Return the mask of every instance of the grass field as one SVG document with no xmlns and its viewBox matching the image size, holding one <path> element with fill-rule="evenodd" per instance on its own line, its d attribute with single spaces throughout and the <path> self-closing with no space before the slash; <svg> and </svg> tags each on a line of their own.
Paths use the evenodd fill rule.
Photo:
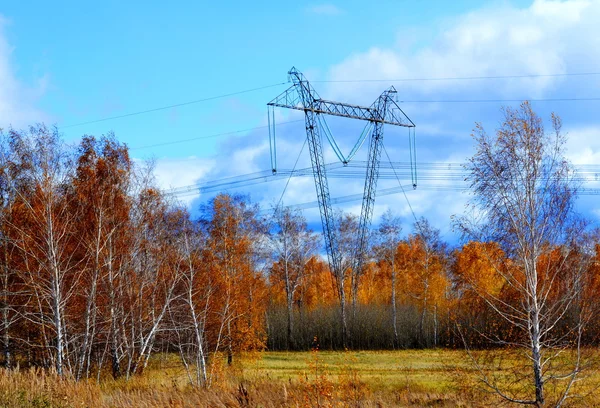
<svg viewBox="0 0 600 408">
<path fill-rule="evenodd" d="M 452 377 L 457 368 L 469 370 L 471 366 L 466 362 L 461 362 L 462 353 L 437 350 L 404 350 L 406 351 L 319 352 L 317 356 L 310 352 L 275 352 L 265 353 L 262 359 L 246 364 L 248 377 L 263 378 L 267 376 L 276 381 L 293 381 L 301 377 L 311 377 L 324 373 L 329 376 L 335 381 L 341 376 L 347 375 L 349 371 L 354 371 L 369 388 L 374 391 L 389 390 L 401 388 L 423 389 L 432 392 L 447 392 L 452 389 Z"/>
<path fill-rule="evenodd" d="M 187 378 L 176 355 L 161 355 L 154 358 L 144 375 L 127 380 L 76 383 L 69 380 L 63 380 L 39 370 L 20 372 L 0 371 L 0 407 L 195 407 L 417 407 L 497 406 L 499 400 L 483 388 L 478 380 L 479 372 L 463 351 L 439 350 L 404 350 L 400 351 L 360 352 L 267 352 L 245 357 L 229 368 L 221 364 L 211 389 L 196 389 L 187 385 Z M 600 400 L 595 395 L 593 387 L 600 383 L 600 376 L 591 370 L 586 377 L 586 398 L 571 400 L 567 406 L 600 406 Z M 510 386 L 511 375 L 522 370 L 513 352 L 501 358 L 505 368 L 501 368 L 496 352 L 492 360 L 499 369 L 495 373 L 497 379 L 507 378 L 506 386 Z M 582 386 L 574 392 L 581 394 Z"/>
</svg>

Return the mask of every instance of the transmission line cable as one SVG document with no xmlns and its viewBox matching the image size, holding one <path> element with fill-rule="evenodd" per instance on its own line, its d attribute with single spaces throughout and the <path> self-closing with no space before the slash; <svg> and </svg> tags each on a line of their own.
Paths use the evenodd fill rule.
<svg viewBox="0 0 600 408">
<path fill-rule="evenodd" d="M 101 122 L 117 119 L 140 115 L 159 111 L 209 101 L 233 96 L 265 89 L 287 84 L 287 82 L 273 84 L 264 86 L 245 90 L 199 99 L 160 107 L 119 115 L 78 123 L 59 127 L 59 129 L 63 129 Z"/>
<path fill-rule="evenodd" d="M 214 191 L 218 188 L 241 187 L 246 187 L 251 185 L 279 180 L 291 174 L 295 177 L 312 175 L 312 167 L 298 169 L 297 166 L 293 173 L 289 170 L 279 170 L 276 175 L 272 174 L 271 170 L 267 170 L 207 181 L 203 183 L 173 188 L 167 191 L 172 194 L 178 194 L 198 189 L 206 189 L 205 192 Z M 420 162 L 419 167 L 421 174 L 420 179 L 428 182 L 441 181 L 439 182 L 450 181 L 457 183 L 463 182 L 466 175 L 461 163 L 453 162 Z M 363 176 L 366 165 L 365 161 L 353 161 L 345 165 L 338 162 L 326 164 L 328 177 L 350 179 Z M 390 179 L 398 179 L 403 172 L 410 176 L 410 162 L 389 162 L 382 161 L 380 165 L 382 170 L 379 178 Z M 595 183 L 599 182 L 600 164 L 577 164 L 576 169 L 577 174 L 576 179 L 584 183 Z M 451 185 L 438 185 L 425 183 L 420 185 L 420 190 L 451 191 L 464 191 L 466 187 Z M 585 194 L 597 194 L 600 190 L 585 188 Z"/>
<path fill-rule="evenodd" d="M 184 143 L 192 141 L 213 138 L 223 136 L 231 135 L 256 130 L 264 129 L 270 127 L 267 125 L 239 130 L 220 133 L 192 138 L 175 140 L 175 141 L 166 142 L 150 145 L 141 146 L 135 147 L 130 148 L 130 150 L 136 150 L 164 146 L 168 145 Z M 289 121 L 278 123 L 278 126 L 283 125 L 305 121 L 302 119 L 298 119 L 300 120 Z"/>
<path fill-rule="evenodd" d="M 360 79 L 338 80 L 321 80 L 312 82 L 325 83 L 350 83 L 373 82 L 406 82 L 429 81 L 470 80 L 499 79 L 537 78 L 550 77 L 569 77 L 592 76 L 600 75 L 600 72 L 586 72 L 584 73 L 566 73 L 544 74 L 508 75 L 484 76 L 446 77 L 414 78 L 384 79 Z M 170 105 L 108 117 L 62 126 L 58 129 L 64 129 L 112 120 L 140 115 L 183 106 L 219 99 L 266 89 L 287 84 L 287 82 L 281 82 L 279 83 L 228 93 Z M 491 102 L 513 102 L 522 100 L 501 100 L 444 101 L 404 101 L 402 102 L 421 103 L 425 103 L 442 102 L 446 103 Z M 552 99 L 529 99 L 532 101 L 593 101 L 600 100 L 600 98 L 556 98 Z"/>
<path fill-rule="evenodd" d="M 410 210 L 415 220 L 415 225 L 418 225 L 418 220 L 408 198 L 408 197 L 401 183 L 399 178 L 393 165 L 390 157 L 385 147 L 386 146 L 382 144 L 383 149 L 387 157 L 391 167 L 395 175 L 400 187 L 403 194 L 406 200 Z"/>
<path fill-rule="evenodd" d="M 275 211 L 277 211 L 282 202 L 283 198 L 288 186 L 291 179 L 294 174 L 295 170 L 300 158 L 308 139 L 306 138 L 305 138 L 301 149 L 297 157 L 292 170 L 290 173 L 278 202 L 276 208 L 275 206 Z"/>
<path fill-rule="evenodd" d="M 550 77 L 567 77 L 590 76 L 595 76 L 600 75 L 600 72 L 585 72 L 581 73 L 565 73 L 543 74 L 502 75 L 485 76 L 443 77 L 434 77 L 387 79 L 359 79 L 337 80 L 325 80 L 311 81 L 317 83 L 350 83 L 373 82 L 406 82 L 429 81 L 441 81 L 464 80 L 476 80 L 499 79 L 539 78 Z"/>
<path fill-rule="evenodd" d="M 483 99 L 461 100 L 399 100 L 398 103 L 492 103 L 515 102 L 521 102 L 525 101 L 534 102 L 579 102 L 583 101 L 587 102 L 592 101 L 600 101 L 600 97 L 591 97 L 587 98 L 541 98 L 535 99 L 531 98 L 511 99 Z"/>
</svg>

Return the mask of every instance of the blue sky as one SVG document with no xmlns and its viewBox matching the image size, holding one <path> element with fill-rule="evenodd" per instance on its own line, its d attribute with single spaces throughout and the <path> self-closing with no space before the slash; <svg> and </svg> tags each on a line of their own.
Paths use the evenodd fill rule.
<svg viewBox="0 0 600 408">
<path fill-rule="evenodd" d="M 285 89 L 286 85 L 145 114 L 75 126 L 82 123 L 284 82 L 288 68 L 296 66 L 312 81 L 378 79 L 382 82 L 315 82 L 314 86 L 324 98 L 369 105 L 391 83 L 399 90 L 399 100 L 422 102 L 400 104 L 417 125 L 418 157 L 423 162 L 463 162 L 472 151 L 470 133 L 475 121 L 481 121 L 490 132 L 500 121 L 500 106 L 515 103 L 426 103 L 422 101 L 477 99 L 570 98 L 600 98 L 600 75 L 486 80 L 394 81 L 399 79 L 517 75 L 543 75 L 600 72 L 600 2 L 596 0 L 542 1 L 397 1 L 292 2 L 273 1 L 173 2 L 8 2 L 0 7 L 0 126 L 22 127 L 38 121 L 59 125 L 67 141 L 75 142 L 84 134 L 98 135 L 112 131 L 132 148 L 132 155 L 138 159 L 155 158 L 157 181 L 168 188 L 269 169 L 267 129 L 148 148 L 138 148 L 266 125 L 266 103 Z M 598 102 L 534 102 L 534 108 L 546 118 L 552 110 L 563 116 L 564 130 L 570 134 L 569 156 L 574 163 L 600 165 Z M 467 197 L 463 194 L 416 190 L 407 193 L 416 214 L 427 217 L 448 236 L 452 237 L 449 216 L 461 212 Z M 292 167 L 304 140 L 302 123 L 280 128 L 280 167 Z M 314 201 L 312 179 L 293 179 L 284 196 L 285 203 Z M 266 204 L 277 200 L 283 190 L 284 181 L 247 189 L 254 199 Z M 410 213 L 404 196 L 396 195 L 378 199 L 375 216 L 390 207 L 410 222 Z M 407 161 L 404 134 L 394 131 L 386 132 L 386 145 L 394 161 Z M 359 124 L 332 121 L 332 129 L 347 150 L 360 132 Z M 332 196 L 361 192 L 362 180 L 347 182 L 332 181 Z M 600 218 L 597 195 L 580 199 L 580 210 L 597 222 Z M 293 113 L 278 111 L 278 121 L 298 119 Z M 185 202 L 193 208 L 208 197 L 188 197 Z M 306 215 L 318 226 L 318 211 L 308 210 Z M 360 201 L 343 206 L 348 211 L 359 211 Z M 392 180 L 381 180 L 380 188 L 393 187 Z M 298 166 L 309 166 L 306 150 Z"/>
</svg>

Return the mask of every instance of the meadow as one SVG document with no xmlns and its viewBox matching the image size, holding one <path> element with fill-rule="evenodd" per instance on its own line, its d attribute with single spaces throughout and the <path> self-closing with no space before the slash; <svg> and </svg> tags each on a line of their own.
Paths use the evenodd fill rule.
<svg viewBox="0 0 600 408">
<path fill-rule="evenodd" d="M 214 381 L 209 389 L 198 389 L 188 385 L 187 378 L 176 355 L 168 354 L 157 355 L 150 363 L 143 375 L 126 379 L 75 382 L 38 369 L 15 371 L 0 370 L 0 407 L 20 407 L 217 407 L 446 407 L 497 406 L 500 401 L 482 385 L 478 378 L 481 374 L 463 350 L 401 350 L 397 351 L 356 351 L 268 352 L 245 355 L 231 366 L 220 364 L 213 365 Z M 573 393 L 580 396 L 567 402 L 566 406 L 588 407 L 600 406 L 600 400 L 595 397 L 594 384 L 600 384 L 600 375 L 591 371 L 583 376 L 585 384 Z M 510 378 L 511 370 L 499 368 L 500 360 L 516 369 L 520 364 L 513 352 L 508 358 L 500 358 L 495 352 L 493 360 L 497 367 L 496 378 Z M 480 351 L 479 357 L 486 358 Z"/>
</svg>

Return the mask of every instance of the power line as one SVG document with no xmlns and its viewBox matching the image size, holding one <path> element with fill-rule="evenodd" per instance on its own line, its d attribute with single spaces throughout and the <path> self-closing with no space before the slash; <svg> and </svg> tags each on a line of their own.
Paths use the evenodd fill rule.
<svg viewBox="0 0 600 408">
<path fill-rule="evenodd" d="M 291 170 L 287 169 L 279 169 L 275 175 L 270 169 L 257 172 L 212 180 L 192 185 L 176 187 L 166 191 L 167 193 L 177 195 L 193 191 L 205 193 L 219 191 L 220 189 L 246 187 L 267 182 L 272 182 L 289 177 L 307 177 L 312 176 L 312 167 Z M 453 162 L 421 162 L 419 166 L 421 173 L 419 179 L 427 183 L 419 185 L 419 189 L 446 189 L 464 190 L 463 184 L 469 172 L 463 167 L 463 163 Z M 335 162 L 329 163 L 325 165 L 328 177 L 345 179 L 362 178 L 367 162 L 357 160 L 346 164 Z M 411 162 L 380 162 L 380 179 L 397 179 L 401 177 L 410 177 Z M 575 169 L 576 175 L 574 180 L 583 183 L 595 183 L 600 182 L 600 164 L 576 164 Z M 453 185 L 432 185 L 431 182 L 451 182 Z"/>
<path fill-rule="evenodd" d="M 350 83 L 373 82 L 406 82 L 429 81 L 442 81 L 465 80 L 477 80 L 500 79 L 540 78 L 549 77 L 567 77 L 590 76 L 595 76 L 600 75 L 600 72 L 589 72 L 585 73 L 565 73 L 543 74 L 504 75 L 484 76 L 445 77 L 413 78 L 387 79 L 360 79 L 338 80 L 329 80 L 311 81 L 317 83 Z"/>
<path fill-rule="evenodd" d="M 406 100 L 398 101 L 398 103 L 489 103 L 522 102 L 525 100 L 532 102 L 559 102 L 582 101 L 600 101 L 600 98 L 559 98 L 537 99 L 498 99 L 476 100 Z M 210 135 L 172 141 L 143 146 L 131 147 L 130 150 L 139 150 L 144 149 L 184 143 L 198 140 L 209 139 L 224 136 L 232 135 L 256 130 L 265 129 L 269 127 L 268 125 L 261 126 L 232 131 L 219 133 Z M 64 126 L 63 128 L 82 125 L 92 123 L 150 112 L 169 108 L 165 107 L 116 117 L 102 119 L 95 121 L 87 122 L 76 125 Z M 278 122 L 277 126 L 300 122 L 304 120 L 293 120 L 295 121 Z"/>
<path fill-rule="evenodd" d="M 360 200 L 364 197 L 362 193 L 354 194 L 331 198 L 331 204 L 340 204 Z M 300 210 L 313 208 L 318 206 L 318 201 L 312 201 L 303 203 L 288 205 L 287 208 L 298 209 Z M 379 187 L 376 191 L 377 197 L 395 194 L 397 194 L 403 186 L 398 187 L 386 188 L 381 189 Z M 406 185 L 407 188 L 411 185 Z"/>
<path fill-rule="evenodd" d="M 286 189 L 291 177 L 312 175 L 311 168 L 296 169 L 296 164 L 293 170 L 279 170 L 275 175 L 269 170 L 217 180 L 210 181 L 195 185 L 168 190 L 167 193 L 177 196 L 197 194 L 251 186 L 261 183 L 270 182 L 287 178 Z M 421 174 L 419 191 L 446 192 L 470 192 L 469 186 L 464 183 L 466 172 L 461 163 L 449 162 L 422 162 L 419 168 L 426 173 Z M 385 151 L 389 162 L 381 162 L 382 171 L 379 179 L 394 179 L 398 181 L 398 187 L 385 188 L 377 190 L 377 196 L 403 193 L 412 213 L 413 218 L 417 219 L 405 189 L 400 180 L 401 177 L 410 177 L 410 162 L 390 162 L 389 152 Z M 578 176 L 577 180 L 590 186 L 578 189 L 578 195 L 600 195 L 600 188 L 596 187 L 600 179 L 600 165 L 594 164 L 578 164 L 575 169 Z M 343 166 L 340 162 L 326 164 L 328 177 L 348 179 L 360 177 L 364 174 L 357 170 L 365 167 L 366 162 L 355 161 Z M 331 199 L 331 204 L 339 204 L 361 199 L 363 194 L 352 194 Z M 298 209 L 306 209 L 318 206 L 317 201 L 288 205 L 286 207 Z"/>
<path fill-rule="evenodd" d="M 239 130 L 220 133 L 205 136 L 201 136 L 192 138 L 175 140 L 175 141 L 166 142 L 150 145 L 141 146 L 135 147 L 130 148 L 129 150 L 137 150 L 149 148 L 159 147 L 168 145 L 184 143 L 197 140 L 208 139 L 217 137 L 230 135 L 268 128 L 268 125 L 267 125 Z M 300 122 L 303 122 L 303 120 L 296 120 L 283 122 L 278 123 L 278 126 L 283 125 Z"/>
<path fill-rule="evenodd" d="M 588 72 L 584 73 L 566 73 L 511 75 L 481 76 L 449 77 L 413 78 L 387 79 L 361 79 L 339 80 L 330 80 L 312 81 L 323 83 L 349 83 L 372 82 L 406 82 L 429 81 L 473 80 L 500 79 L 535 78 L 552 77 L 570 77 L 593 76 L 600 75 L 600 72 Z M 60 126 L 59 129 L 64 129 L 134 116 L 190 105 L 252 92 L 270 88 L 287 84 L 287 81 L 278 83 L 210 97 L 169 105 L 113 116 L 82 122 L 68 125 Z M 519 102 L 526 99 L 508 99 L 506 100 L 498 99 L 492 100 L 466 100 L 444 101 L 402 101 L 406 103 L 463 103 L 492 102 Z M 552 99 L 528 99 L 531 101 L 595 101 L 600 100 L 600 98 L 556 98 Z"/>
<path fill-rule="evenodd" d="M 525 100 L 532 102 L 544 102 L 579 101 L 600 101 L 600 97 L 596 98 L 559 98 L 537 99 L 497 99 L 475 100 L 407 100 L 397 101 L 400 103 L 485 103 L 522 102 Z M 230 135 L 268 128 L 268 125 L 233 131 L 219 133 L 210 135 L 172 141 L 143 146 L 131 147 L 130 150 L 138 150 L 188 142 Z M 283 125 L 300 122 L 304 120 L 295 120 L 291 121 L 281 122 L 277 125 Z M 90 122 L 85 123 L 92 123 L 119 117 L 113 117 Z M 150 112 L 164 108 L 157 108 L 157 109 L 146 111 L 140 113 Z M 121 117 L 130 116 L 135 114 L 120 116 Z M 241 91 L 245 92 L 249 91 Z M 75 126 L 79 125 L 71 125 Z"/>
<path fill-rule="evenodd" d="M 169 105 L 135 112 L 93 120 L 70 125 L 60 126 L 59 129 L 63 129 L 112 120 L 128 117 L 135 116 L 158 111 L 204 102 L 238 95 L 274 87 L 287 84 L 284 82 L 254 88 L 220 95 L 208 97 L 176 104 Z"/>
<path fill-rule="evenodd" d="M 283 190 L 279 200 L 275 209 L 275 211 L 277 211 L 282 202 L 285 193 L 296 168 L 302 153 L 304 149 L 308 139 L 305 138 L 302 147 L 294 164 L 292 171 L 291 171 Z"/>
<path fill-rule="evenodd" d="M 390 157 L 385 146 L 386 145 L 382 145 L 384 151 L 387 157 L 391 167 L 392 168 L 402 192 L 405 198 L 415 221 L 415 225 L 418 225 L 418 220 L 406 193 L 401 183 L 399 178 L 393 165 Z"/>
<path fill-rule="evenodd" d="M 525 101 L 534 102 L 564 102 L 587 101 L 600 101 L 600 97 L 592 97 L 588 98 L 542 98 L 536 99 L 532 98 L 512 99 L 484 99 L 462 100 L 399 100 L 398 103 L 493 103 L 516 102 L 521 102 Z"/>
</svg>

